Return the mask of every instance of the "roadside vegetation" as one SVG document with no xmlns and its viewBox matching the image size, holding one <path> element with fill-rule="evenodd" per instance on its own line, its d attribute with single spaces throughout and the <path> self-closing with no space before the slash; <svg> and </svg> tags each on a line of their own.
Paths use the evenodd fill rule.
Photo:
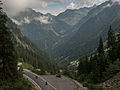
<svg viewBox="0 0 120 90">
<path fill-rule="evenodd" d="M 14 81 L 9 82 L 5 83 L 2 85 L 0 85 L 0 90 L 36 90 L 34 89 L 33 89 L 32 84 L 28 81 L 22 77 L 18 79 L 17 79 Z"/>
</svg>

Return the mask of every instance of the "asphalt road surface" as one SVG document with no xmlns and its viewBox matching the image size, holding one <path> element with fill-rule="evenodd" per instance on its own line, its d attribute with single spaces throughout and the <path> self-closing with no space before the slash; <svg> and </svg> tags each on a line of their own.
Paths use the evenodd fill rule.
<svg viewBox="0 0 120 90">
<path fill-rule="evenodd" d="M 88 90 L 81 85 L 77 83 L 75 83 L 77 82 L 73 80 L 64 76 L 63 76 L 60 78 L 59 78 L 54 75 L 45 75 L 39 76 L 27 70 L 24 70 L 24 74 L 30 78 L 40 86 L 42 90 Z"/>
</svg>

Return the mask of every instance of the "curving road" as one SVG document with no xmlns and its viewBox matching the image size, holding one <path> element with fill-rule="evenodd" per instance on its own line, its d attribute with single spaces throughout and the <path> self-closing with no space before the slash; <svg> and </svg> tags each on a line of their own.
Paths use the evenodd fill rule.
<svg viewBox="0 0 120 90">
<path fill-rule="evenodd" d="M 87 89 L 75 81 L 64 76 L 63 76 L 60 78 L 55 77 L 55 75 L 44 75 L 38 76 L 37 74 L 33 73 L 28 70 L 24 70 L 24 75 L 28 76 L 30 78 L 35 82 L 36 82 L 37 86 L 38 84 L 40 88 L 41 87 L 42 90 L 87 90 Z M 47 81 L 47 86 L 46 84 Z M 36 77 L 37 75 L 37 79 Z M 40 90 L 39 88 L 38 90 Z"/>
</svg>

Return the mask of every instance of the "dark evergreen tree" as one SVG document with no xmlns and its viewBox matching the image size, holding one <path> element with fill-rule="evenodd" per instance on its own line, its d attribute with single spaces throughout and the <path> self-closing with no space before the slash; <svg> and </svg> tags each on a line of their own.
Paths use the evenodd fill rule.
<svg viewBox="0 0 120 90">
<path fill-rule="evenodd" d="M 2 59 L 0 59 L 0 72 L 2 72 L 3 64 L 2 63 Z"/>
<path fill-rule="evenodd" d="M 108 44 L 107 42 L 108 48 L 108 55 L 111 61 L 114 62 L 117 58 L 117 57 L 116 53 L 117 55 L 116 50 L 116 38 L 111 26 L 110 27 L 110 28 L 108 32 Z"/>
<path fill-rule="evenodd" d="M 94 83 L 98 83 L 100 80 L 100 67 L 98 63 L 98 56 L 96 55 L 92 58 L 92 62 L 91 60 L 92 64 L 92 66 L 91 79 L 92 79 Z"/>
<path fill-rule="evenodd" d="M 107 65 L 107 61 L 104 54 L 104 50 L 102 38 L 100 36 L 100 39 L 98 49 L 98 53 L 97 62 L 97 66 L 99 66 L 100 74 L 100 78 L 104 77 L 103 76 L 103 72 L 105 71 Z"/>
<path fill-rule="evenodd" d="M 4 15 L 2 10 L 0 10 L 0 58 L 2 61 L 2 68 L 0 74 L 0 80 L 5 81 L 14 80 L 17 76 L 17 63 L 16 58 L 18 57 L 16 57 L 14 45 L 11 39 L 11 33 L 8 31 L 8 27 L 6 26 L 7 18 L 5 14 Z"/>
<path fill-rule="evenodd" d="M 102 55 L 100 54 L 104 55 L 104 54 L 103 41 L 101 37 L 100 38 L 99 45 L 97 51 L 98 49 L 98 55 Z"/>
<path fill-rule="evenodd" d="M 87 55 L 84 62 L 84 65 L 85 63 L 84 68 L 85 72 L 83 73 L 89 74 L 90 70 L 90 69 L 89 65 L 90 67 Z"/>
<path fill-rule="evenodd" d="M 117 59 L 118 57 L 120 61 L 120 30 L 117 36 L 117 40 L 118 38 L 117 43 L 117 53 L 116 51 L 117 55 Z"/>
<path fill-rule="evenodd" d="M 80 74 L 84 74 L 85 70 L 86 72 L 85 68 L 85 64 L 84 59 L 80 59 L 79 61 L 78 72 Z"/>
</svg>

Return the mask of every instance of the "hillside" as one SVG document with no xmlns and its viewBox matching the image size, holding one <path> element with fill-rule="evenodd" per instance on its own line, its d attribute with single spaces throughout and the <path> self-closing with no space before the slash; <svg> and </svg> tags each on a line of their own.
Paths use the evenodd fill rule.
<svg viewBox="0 0 120 90">
<path fill-rule="evenodd" d="M 90 8 L 82 8 L 73 10 L 69 10 L 69 9 L 62 13 L 57 16 L 54 16 L 48 13 L 49 14 L 43 14 L 39 12 L 37 12 L 31 9 L 30 8 L 25 10 L 26 11 L 21 12 L 17 15 L 13 17 L 12 18 L 13 22 L 15 22 L 27 37 L 35 43 L 39 48 L 48 53 L 51 55 L 55 55 L 52 53 L 51 53 L 55 48 L 56 47 L 67 41 L 70 37 L 72 37 L 74 33 L 73 34 L 72 29 L 73 25 L 77 23 L 82 17 L 86 16 L 90 9 L 92 9 L 92 7 Z"/>
<path fill-rule="evenodd" d="M 16 48 L 18 56 L 18 61 L 22 61 L 23 63 L 23 61 L 32 65 L 36 68 L 38 68 L 42 70 L 43 71 L 45 71 L 41 73 L 44 73 L 46 71 L 52 73 L 54 73 L 55 72 L 57 68 L 56 63 L 52 60 L 50 56 L 37 48 L 23 33 L 18 27 L 15 23 L 14 23 L 8 18 L 7 26 L 9 27 L 10 32 L 12 32 L 12 40 L 14 41 Z"/>
<path fill-rule="evenodd" d="M 87 15 L 88 13 L 93 7 L 90 8 L 84 7 L 85 8 L 75 9 L 74 10 L 68 9 L 64 12 L 59 14 L 56 18 L 60 20 L 65 22 L 70 25 L 73 26 L 78 23 L 81 19 Z"/>
<path fill-rule="evenodd" d="M 46 52 L 50 53 L 53 48 L 59 43 L 60 43 L 63 38 L 67 36 L 70 31 L 71 27 L 71 26 L 62 21 L 61 21 L 57 19 L 54 18 L 56 17 L 50 14 L 43 14 L 39 12 L 37 12 L 29 8 L 30 9 L 26 9 L 26 11 L 20 12 L 19 15 L 12 17 L 12 19 L 17 25 L 18 23 L 19 28 L 21 28 L 21 29 L 25 35 L 41 49 Z"/>
<path fill-rule="evenodd" d="M 98 42 L 97 42 L 100 36 L 102 36 L 105 41 L 107 38 L 107 32 L 109 28 L 110 24 L 113 28 L 113 29 L 115 32 L 120 29 L 120 25 L 119 27 L 120 21 L 120 5 L 116 3 L 112 3 L 111 1 L 108 1 L 104 3 L 99 6 L 98 6 L 89 12 L 89 14 L 85 17 L 89 17 L 84 23 L 79 25 L 80 26 L 78 30 L 74 36 L 65 43 L 60 46 L 57 48 L 56 49 L 56 55 L 55 57 L 62 61 L 59 62 L 64 62 L 65 59 L 65 62 L 69 62 L 69 60 L 75 60 L 86 55 L 90 55 L 96 48 Z M 83 22 L 82 20 L 81 22 Z"/>
</svg>

